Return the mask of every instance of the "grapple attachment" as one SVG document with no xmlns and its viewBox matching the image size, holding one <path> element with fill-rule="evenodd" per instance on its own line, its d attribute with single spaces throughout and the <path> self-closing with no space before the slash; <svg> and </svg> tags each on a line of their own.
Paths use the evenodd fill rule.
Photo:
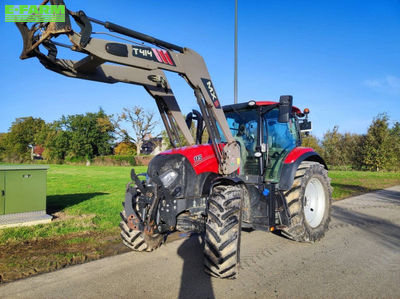
<svg viewBox="0 0 400 299">
<path fill-rule="evenodd" d="M 38 46 L 46 41 L 52 37 L 58 36 L 60 34 L 66 34 L 71 32 L 71 26 L 69 16 L 65 8 L 65 22 L 43 22 L 33 23 L 29 28 L 27 22 L 17 22 L 16 24 L 22 36 L 23 42 L 23 49 L 19 59 L 25 59 L 39 55 L 38 54 Z M 51 5 L 64 5 L 63 0 L 46 0 L 40 5 L 45 5 L 49 3 Z"/>
</svg>

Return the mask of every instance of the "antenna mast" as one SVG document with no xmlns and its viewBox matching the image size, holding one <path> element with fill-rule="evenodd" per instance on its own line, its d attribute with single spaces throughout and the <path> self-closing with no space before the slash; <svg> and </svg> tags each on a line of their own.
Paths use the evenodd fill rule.
<svg viewBox="0 0 400 299">
<path fill-rule="evenodd" d="M 238 0 L 235 0 L 235 19 L 234 48 L 234 104 L 237 104 L 238 88 L 238 79 L 237 81 L 238 72 L 237 68 L 238 68 L 238 23 Z"/>
</svg>

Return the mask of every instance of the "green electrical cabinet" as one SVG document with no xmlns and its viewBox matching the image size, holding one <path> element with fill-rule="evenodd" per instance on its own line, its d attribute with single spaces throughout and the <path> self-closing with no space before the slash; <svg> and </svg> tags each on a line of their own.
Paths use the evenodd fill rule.
<svg viewBox="0 0 400 299">
<path fill-rule="evenodd" d="M 46 214 L 46 179 L 48 166 L 44 165 L 0 165 L 0 227 L 7 226 L 11 226 L 32 223 L 30 224 L 49 222 L 52 217 Z"/>
</svg>

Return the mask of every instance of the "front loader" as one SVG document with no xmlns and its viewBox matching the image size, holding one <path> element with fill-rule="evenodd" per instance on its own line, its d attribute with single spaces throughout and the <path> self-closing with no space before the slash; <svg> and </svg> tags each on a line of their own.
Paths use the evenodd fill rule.
<svg viewBox="0 0 400 299">
<path fill-rule="evenodd" d="M 193 50 L 164 41 L 110 22 L 105 22 L 89 17 L 82 11 L 74 12 L 67 10 L 66 18 L 64 23 L 17 23 L 24 42 L 21 59 L 35 57 L 48 69 L 69 77 L 108 83 L 121 82 L 143 86 L 155 100 L 173 149 L 161 153 L 153 158 L 148 167 L 147 173 L 137 174 L 132 169 L 131 182 L 127 185 L 120 226 L 123 244 L 136 251 L 151 251 L 159 247 L 172 231 L 196 232 L 204 235 L 204 266 L 207 273 L 218 278 L 235 278 L 238 273 L 241 227 L 271 231 L 275 230 L 294 241 L 313 242 L 322 238 L 329 226 L 331 203 L 331 189 L 325 162 L 313 149 L 301 147 L 301 132 L 312 129 L 306 111 L 302 112 L 292 104 L 292 96 L 281 96 L 279 102 L 254 101 L 222 107 L 203 58 Z M 200 111 L 194 110 L 184 118 L 165 75 L 164 71 L 174 72 L 181 76 L 193 90 Z M 79 61 L 57 58 L 57 47 L 64 47 L 82 53 L 87 56 Z M 112 32 L 111 36 L 123 38 L 124 42 L 98 39 L 92 31 L 92 25 L 102 26 Z M 63 44 L 53 39 L 61 35 L 67 36 L 71 44 Z M 209 135 L 208 143 L 200 144 L 205 130 Z M 190 129 L 196 120 L 196 136 L 191 136 Z M 64 5 L 62 0 L 50 0 L 52 5 Z M 71 19 L 78 25 L 79 32 L 72 29 Z"/>
</svg>

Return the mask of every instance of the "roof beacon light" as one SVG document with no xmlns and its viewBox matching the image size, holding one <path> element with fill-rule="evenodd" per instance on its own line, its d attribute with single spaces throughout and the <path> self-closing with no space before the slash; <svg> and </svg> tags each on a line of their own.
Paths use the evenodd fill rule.
<svg viewBox="0 0 400 299">
<path fill-rule="evenodd" d="M 305 115 L 309 114 L 310 112 L 311 111 L 307 108 L 305 108 L 303 112 Z"/>
<path fill-rule="evenodd" d="M 256 102 L 253 100 L 252 100 L 248 102 L 248 106 L 252 106 L 256 105 Z"/>
</svg>

